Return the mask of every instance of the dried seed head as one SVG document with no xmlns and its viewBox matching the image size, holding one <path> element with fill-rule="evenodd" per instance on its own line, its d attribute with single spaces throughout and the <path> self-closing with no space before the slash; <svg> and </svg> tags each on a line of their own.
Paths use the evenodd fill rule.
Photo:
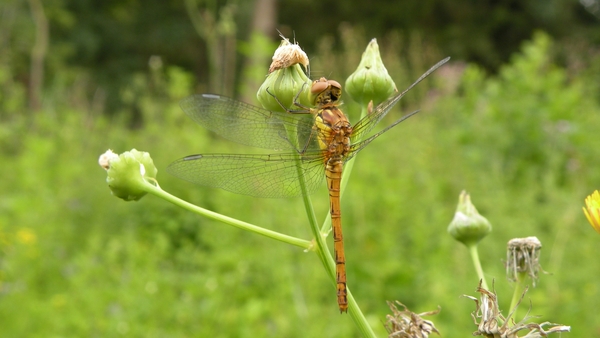
<svg viewBox="0 0 600 338">
<path fill-rule="evenodd" d="M 524 319 L 516 323 L 511 317 L 520 303 L 520 300 L 515 307 L 506 318 L 502 315 L 498 305 L 498 299 L 495 292 L 487 290 L 481 287 L 481 281 L 476 291 L 481 294 L 480 300 L 474 297 L 465 295 L 465 297 L 469 298 L 475 301 L 476 305 L 476 309 L 471 315 L 478 330 L 473 332 L 473 336 L 478 336 L 508 338 L 533 338 L 544 337 L 551 333 L 558 332 L 569 332 L 571 327 L 548 322 L 544 322 L 540 324 L 534 323 L 526 323 L 531 317 L 526 315 Z M 531 330 L 524 336 L 518 336 L 518 332 L 524 330 Z M 553 325 L 548 330 L 543 327 L 549 325 Z M 521 300 L 527 291 L 526 287 L 521 298 Z"/>
<path fill-rule="evenodd" d="M 282 36 L 282 41 L 272 57 L 272 62 L 269 69 L 269 74 L 276 70 L 290 67 L 296 64 L 300 64 L 304 66 L 305 69 L 308 69 L 309 61 L 307 55 L 300 47 L 297 43 L 292 44 L 287 38 Z"/>
<path fill-rule="evenodd" d="M 393 315 L 387 315 L 387 320 L 385 324 L 386 329 L 389 333 L 388 337 L 401 338 L 427 338 L 433 332 L 439 334 L 432 321 L 422 319 L 421 316 L 425 316 L 434 315 L 440 312 L 440 309 L 433 311 L 417 314 L 410 311 L 408 309 L 405 305 L 398 301 L 395 303 L 405 308 L 402 311 L 398 310 L 394 303 L 387 301 L 388 305 L 392 311 Z"/>
<path fill-rule="evenodd" d="M 529 237 L 525 238 L 518 238 L 512 239 L 508 242 L 507 249 L 506 274 L 508 279 L 512 281 L 517 281 L 519 277 L 518 274 L 528 274 L 531 278 L 534 287 L 539 276 L 538 275 L 540 270 L 542 270 L 539 262 L 539 258 L 542 246 L 537 237 Z"/>
</svg>

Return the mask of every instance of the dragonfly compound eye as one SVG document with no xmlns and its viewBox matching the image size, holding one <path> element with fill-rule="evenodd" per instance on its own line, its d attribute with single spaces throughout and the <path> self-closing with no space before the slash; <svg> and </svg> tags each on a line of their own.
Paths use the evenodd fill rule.
<svg viewBox="0 0 600 338">
<path fill-rule="evenodd" d="M 328 80 L 329 85 L 333 88 L 335 88 L 341 90 L 342 88 L 341 86 L 337 81 L 333 80 Z"/>
<path fill-rule="evenodd" d="M 311 88 L 310 95 L 311 102 L 316 105 L 328 104 L 339 101 L 342 92 L 341 85 L 336 81 L 332 80 L 328 80 L 323 77 L 318 80 L 314 81 Z"/>
<path fill-rule="evenodd" d="M 329 84 L 331 100 L 334 102 L 338 101 L 340 99 L 342 92 L 342 87 L 337 81 L 331 80 L 328 81 Z"/>
<path fill-rule="evenodd" d="M 328 81 L 324 78 L 320 78 L 319 80 L 315 80 L 312 85 L 311 90 L 311 94 L 315 95 L 319 94 L 326 90 L 330 85 Z"/>
</svg>

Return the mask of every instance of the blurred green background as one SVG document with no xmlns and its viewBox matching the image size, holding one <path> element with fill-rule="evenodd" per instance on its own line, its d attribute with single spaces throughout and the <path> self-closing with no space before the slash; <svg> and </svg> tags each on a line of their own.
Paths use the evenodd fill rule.
<svg viewBox="0 0 600 338">
<path fill-rule="evenodd" d="M 311 237 L 301 199 L 258 199 L 190 185 L 165 174 L 164 168 L 174 159 L 197 152 L 252 152 L 215 136 L 190 121 L 178 107 L 179 99 L 196 92 L 216 92 L 254 103 L 254 92 L 264 77 L 277 41 L 276 29 L 298 41 L 311 58 L 311 76 L 343 80 L 354 70 L 369 39 L 377 37 L 385 65 L 401 90 L 445 55 L 453 60 L 408 94 L 382 125 L 417 107 L 423 111 L 378 139 L 359 155 L 342 204 L 349 286 L 378 334 L 385 336 L 386 300 L 399 300 L 417 313 L 442 308 L 441 314 L 431 318 L 445 337 L 464 337 L 476 330 L 470 315 L 476 305 L 462 294 L 474 295 L 478 281 L 465 247 L 446 234 L 461 190 L 466 188 L 481 214 L 490 219 L 494 232 L 480 243 L 480 254 L 488 282 L 494 281 L 505 316 L 513 289 L 505 277 L 503 261 L 508 239 L 536 235 L 543 244 L 541 265 L 548 272 L 527 295 L 522 310 L 531 303 L 536 320 L 572 325 L 572 333 L 563 336 L 600 337 L 596 311 L 600 295 L 598 283 L 600 237 L 587 223 L 581 209 L 584 197 L 600 187 L 600 34 L 598 1 L 500 1 L 494 6 L 462 1 L 381 2 L 334 1 L 228 1 L 102 2 L 75 0 L 3 0 L 0 4 L 0 304 L 0 337 L 359 337 L 359 333 L 348 315 L 339 315 L 333 287 L 314 254 L 195 216 L 153 196 L 127 203 L 112 197 L 96 159 L 108 148 L 120 152 L 134 148 L 150 152 L 159 170 L 158 179 L 163 189 L 200 206 L 271 229 L 307 239 Z M 312 197 L 320 219 L 329 211 L 325 186 Z M 343 108 L 355 122 L 357 106 L 347 97 Z"/>
</svg>

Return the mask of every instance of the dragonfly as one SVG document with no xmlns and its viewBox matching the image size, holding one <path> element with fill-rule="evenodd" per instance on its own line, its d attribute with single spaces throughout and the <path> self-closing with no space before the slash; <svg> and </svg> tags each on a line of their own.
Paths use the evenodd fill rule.
<svg viewBox="0 0 600 338">
<path fill-rule="evenodd" d="M 448 61 L 449 56 L 434 65 L 405 90 L 395 94 L 369 112 L 370 113 L 352 126 L 340 108 L 342 89 L 338 82 L 324 78 L 314 81 L 310 89 L 315 99 L 313 108 L 294 103 L 300 110 L 271 111 L 216 94 L 196 94 L 182 100 L 180 105 L 185 113 L 197 123 L 227 139 L 238 143 L 266 149 L 289 151 L 266 154 L 197 154 L 184 157 L 170 164 L 167 168 L 168 172 L 184 180 L 200 185 L 224 189 L 234 193 L 258 197 L 277 198 L 300 196 L 303 192 L 313 192 L 326 180 L 329 194 L 336 274 L 337 299 L 340 312 L 347 312 L 348 307 L 347 292 L 346 263 L 343 242 L 340 199 L 341 181 L 344 164 L 374 140 L 418 111 L 404 115 L 380 131 L 367 138 L 363 139 L 388 113 L 408 91 Z"/>
</svg>

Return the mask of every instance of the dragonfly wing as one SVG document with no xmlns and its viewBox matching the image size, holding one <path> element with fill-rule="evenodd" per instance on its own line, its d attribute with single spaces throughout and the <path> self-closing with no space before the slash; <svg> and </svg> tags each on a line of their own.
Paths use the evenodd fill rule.
<svg viewBox="0 0 600 338">
<path fill-rule="evenodd" d="M 312 130 L 313 120 L 312 114 L 300 114 L 273 112 L 248 104 L 219 95 L 209 94 L 196 94 L 183 99 L 180 103 L 181 108 L 197 123 L 231 141 L 260 148 L 282 150 L 302 147 L 297 139 L 307 141 Z M 289 135 L 296 135 L 290 139 Z"/>
<path fill-rule="evenodd" d="M 300 172 L 304 177 L 309 192 L 313 191 L 322 183 L 324 176 L 324 166 L 321 152 L 313 152 L 308 154 L 278 154 L 264 155 L 242 154 L 218 154 L 196 155 L 187 156 L 172 163 L 166 168 L 168 172 L 184 180 L 200 185 L 224 189 L 234 193 L 267 198 L 292 197 L 301 195 L 301 190 L 296 163 L 300 163 Z M 295 161 L 298 156 L 303 157 L 301 162 Z"/>
<path fill-rule="evenodd" d="M 384 118 L 387 114 L 398 102 L 405 94 L 428 76 L 437 69 L 447 62 L 451 57 L 447 57 L 433 66 L 405 90 L 391 97 L 387 100 L 380 104 L 369 114 L 354 125 L 353 130 L 353 141 L 358 141 L 372 129 L 380 120 Z M 401 122 L 401 118 L 396 124 Z"/>
<path fill-rule="evenodd" d="M 375 139 L 400 123 L 412 116 L 420 112 L 417 110 L 403 116 L 399 119 L 393 123 L 382 130 L 366 139 L 354 144 L 352 144 L 349 152 L 345 159 L 347 161 L 356 155 L 358 152 Z"/>
</svg>

